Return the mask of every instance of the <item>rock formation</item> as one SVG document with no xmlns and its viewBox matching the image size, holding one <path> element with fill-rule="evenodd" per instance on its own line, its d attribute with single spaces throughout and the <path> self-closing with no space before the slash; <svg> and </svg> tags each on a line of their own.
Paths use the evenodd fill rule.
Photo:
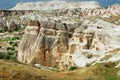
<svg viewBox="0 0 120 80">
<path fill-rule="evenodd" d="M 55 67 L 57 66 L 62 69 L 68 68 L 71 66 L 85 66 L 86 63 L 95 61 L 96 60 L 97 62 L 97 57 L 91 58 L 93 59 L 88 59 L 87 57 L 83 56 L 84 54 L 89 53 L 97 54 L 97 52 L 99 56 L 103 53 L 107 52 L 111 47 L 111 43 L 113 48 L 113 43 L 111 42 L 115 39 L 113 38 L 117 38 L 118 34 L 114 34 L 116 35 L 116 37 L 111 36 L 111 34 L 110 34 L 112 30 L 107 30 L 108 27 L 106 27 L 93 26 L 87 25 L 86 21 L 81 24 L 77 23 L 69 24 L 57 22 L 50 22 L 30 20 L 29 19 L 28 24 L 25 30 L 25 33 L 19 47 L 17 59 L 21 62 L 23 63 L 27 63 L 28 64 L 33 62 L 37 64 L 41 64 L 47 66 Z M 116 45 L 120 42 L 116 40 L 114 42 L 118 43 Z M 99 22 L 99 21 L 100 20 L 96 21 Z M 109 27 L 109 28 L 113 28 L 111 27 Z"/>
<path fill-rule="evenodd" d="M 20 29 L 20 24 L 17 24 L 13 21 L 9 21 L 6 23 L 7 25 L 8 30 L 14 31 Z"/>
<path fill-rule="evenodd" d="M 52 1 L 46 2 L 42 1 L 44 2 L 33 2 L 19 3 L 14 7 L 10 10 L 57 10 L 68 9 L 81 8 L 85 9 L 86 8 L 91 9 L 100 8 L 100 7 L 99 3 L 95 1 L 81 2 L 72 2 L 58 1 Z"/>
<path fill-rule="evenodd" d="M 7 30 L 7 26 L 5 22 L 1 20 L 0 23 L 0 30 L 2 31 L 6 31 Z"/>
<path fill-rule="evenodd" d="M 11 15 L 18 15 L 22 14 L 24 16 L 20 16 L 20 22 L 25 25 L 27 24 L 26 28 L 25 29 L 25 33 L 19 45 L 17 58 L 20 62 L 29 64 L 31 63 L 38 64 L 51 67 L 58 67 L 61 69 L 67 69 L 71 66 L 80 66 L 78 67 L 84 66 L 89 63 L 93 63 L 100 62 L 101 59 L 111 50 L 115 48 L 120 48 L 120 41 L 119 37 L 120 35 L 119 26 L 116 25 L 112 23 L 106 22 L 105 18 L 108 18 L 115 17 L 120 15 L 120 5 L 114 5 L 107 8 L 102 8 L 95 2 L 83 2 L 73 3 L 69 2 L 69 3 L 63 1 L 61 2 L 57 1 L 59 2 L 47 2 L 25 3 L 21 3 L 17 4 L 13 9 L 12 7 Z M 8 29 L 14 30 L 18 27 L 15 26 L 20 26 L 15 22 L 9 22 L 9 24 L 7 24 Z M 7 13 L 6 11 L 2 11 L 3 13 L 1 14 L 6 15 Z M 0 23 L 0 29 L 2 28 L 1 25 L 3 25 L 4 24 Z M 23 10 L 24 11 L 19 11 L 19 10 Z M 95 17 L 99 17 L 98 19 Z M 92 54 L 92 59 L 91 57 Z"/>
<path fill-rule="evenodd" d="M 84 9 L 80 8 L 72 9 L 68 9 L 62 10 L 56 13 L 58 15 L 72 16 L 76 16 L 85 17 L 97 17 L 108 18 L 114 16 L 119 16 L 120 14 L 120 5 L 118 4 L 114 5 L 113 5 L 106 8 L 102 8 L 90 9 L 86 9 L 88 8 Z"/>
</svg>

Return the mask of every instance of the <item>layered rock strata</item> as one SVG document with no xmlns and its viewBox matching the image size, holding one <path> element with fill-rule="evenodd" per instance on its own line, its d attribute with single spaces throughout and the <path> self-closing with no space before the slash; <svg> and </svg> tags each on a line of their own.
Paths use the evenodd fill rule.
<svg viewBox="0 0 120 80">
<path fill-rule="evenodd" d="M 46 22 L 31 20 L 29 20 L 28 23 L 27 27 L 26 27 L 24 36 L 23 37 L 19 47 L 18 54 L 17 58 L 19 62 L 30 64 L 28 63 L 33 63 L 40 64 L 51 67 L 58 67 L 62 69 L 68 68 L 71 66 L 81 66 L 77 63 L 83 63 L 79 61 L 78 61 L 81 54 L 83 54 L 87 52 L 90 53 L 96 53 L 103 52 L 107 51 L 108 48 L 110 43 L 110 36 L 101 29 L 102 28 L 96 27 L 89 27 L 78 23 L 70 24 L 54 22 Z M 79 54 L 79 56 L 77 56 L 77 57 L 75 56 Z"/>
</svg>

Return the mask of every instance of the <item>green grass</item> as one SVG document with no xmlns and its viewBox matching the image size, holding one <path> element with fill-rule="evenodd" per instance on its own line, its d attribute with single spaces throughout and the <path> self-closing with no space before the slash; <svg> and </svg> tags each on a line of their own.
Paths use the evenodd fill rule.
<svg viewBox="0 0 120 80">
<path fill-rule="evenodd" d="M 120 76 L 117 76 L 117 73 L 120 69 L 120 68 L 115 68 L 115 64 L 113 67 L 113 65 L 109 67 L 106 67 L 104 64 L 106 63 L 102 64 L 98 64 L 95 66 L 97 66 L 96 70 L 95 68 L 96 74 L 98 74 L 102 76 L 104 80 L 120 80 Z"/>
<path fill-rule="evenodd" d="M 105 67 L 103 63 L 94 65 L 94 66 L 80 68 L 72 71 L 66 70 L 68 71 L 58 71 L 60 72 L 52 71 L 45 71 L 38 68 L 34 67 L 31 65 L 27 65 L 12 61 L 8 60 L 0 60 L 0 80 L 120 80 L 120 76 L 117 75 L 117 73 L 120 69 L 120 68 L 114 68 L 114 66 L 110 67 Z"/>
</svg>

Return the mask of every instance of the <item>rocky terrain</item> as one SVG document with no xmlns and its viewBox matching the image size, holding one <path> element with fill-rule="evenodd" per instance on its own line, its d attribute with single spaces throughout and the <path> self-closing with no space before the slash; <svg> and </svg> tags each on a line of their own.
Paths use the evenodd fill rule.
<svg viewBox="0 0 120 80">
<path fill-rule="evenodd" d="M 83 9 L 87 8 L 91 9 L 98 8 L 100 7 L 99 3 L 95 1 L 85 2 L 73 2 L 59 1 L 51 1 L 47 2 L 33 2 L 19 3 L 14 7 L 10 10 L 56 10 L 61 9 L 59 10 L 64 9 L 68 9 L 81 8 L 85 8 Z"/>
<path fill-rule="evenodd" d="M 25 3 L 20 3 L 10 10 L 1 10 L 0 13 L 0 59 L 8 59 L 20 62 L 26 64 L 32 64 L 32 65 L 42 69 L 45 67 L 62 70 L 67 70 L 77 68 L 82 68 L 92 66 L 97 66 L 101 67 L 101 63 L 104 67 L 109 67 L 113 69 L 117 69 L 118 70 L 114 72 L 119 76 L 120 72 L 119 73 L 120 63 L 120 29 L 120 5 L 118 4 L 107 7 L 107 8 L 102 7 L 101 8 L 97 2 L 90 2 L 68 3 L 63 1 L 61 2 L 47 2 Z M 83 7 L 84 4 L 88 4 L 88 5 Z M 91 8 L 87 6 L 92 5 Z M 57 4 L 61 4 L 58 7 Z M 116 79 L 118 78 L 114 79 L 112 80 L 118 80 Z M 97 80 L 99 80 L 98 77 Z M 44 6 L 47 5 L 46 7 Z M 102 67 L 103 70 L 103 66 Z"/>
</svg>

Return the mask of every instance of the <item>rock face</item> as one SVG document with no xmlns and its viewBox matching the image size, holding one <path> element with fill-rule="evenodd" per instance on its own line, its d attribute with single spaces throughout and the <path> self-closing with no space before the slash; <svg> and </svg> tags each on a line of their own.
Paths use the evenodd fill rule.
<svg viewBox="0 0 120 80">
<path fill-rule="evenodd" d="M 57 66 L 62 69 L 68 68 L 71 66 L 85 66 L 86 63 L 95 61 L 96 59 L 97 61 L 97 57 L 95 57 L 91 59 L 89 59 L 83 55 L 87 53 L 91 53 L 95 54 L 98 53 L 98 55 L 99 55 L 108 51 L 111 47 L 112 41 L 115 39 L 113 38 L 117 38 L 118 34 L 114 34 L 116 35 L 116 37 L 110 34 L 111 33 L 113 33 L 111 29 L 107 30 L 108 27 L 103 27 L 86 25 L 88 24 L 85 22 L 82 24 L 77 23 L 69 24 L 57 22 L 46 22 L 31 20 L 30 21 L 29 19 L 28 24 L 25 30 L 25 33 L 19 47 L 17 59 L 21 62 L 23 63 L 27 63 L 28 64 L 34 62 L 32 63 L 41 64 L 47 66 L 55 67 Z M 120 42 L 116 40 L 113 42 L 117 42 L 114 44 L 116 45 Z M 113 45 L 112 46 L 113 48 Z"/>
<path fill-rule="evenodd" d="M 76 27 L 77 27 L 77 26 L 69 28 L 67 28 L 66 24 L 50 22 L 43 22 L 39 23 L 38 21 L 28 21 L 28 25 L 25 31 L 25 35 L 24 35 L 19 47 L 18 61 L 19 60 L 21 62 L 27 63 L 31 63 L 33 60 L 37 63 L 39 63 L 43 65 L 50 66 L 54 66 L 52 67 L 56 66 L 56 60 L 59 58 L 62 53 L 67 53 L 69 45 L 68 42 L 70 37 L 71 39 L 72 35 L 73 32 L 67 32 L 68 30 L 70 31 Z"/>
</svg>

